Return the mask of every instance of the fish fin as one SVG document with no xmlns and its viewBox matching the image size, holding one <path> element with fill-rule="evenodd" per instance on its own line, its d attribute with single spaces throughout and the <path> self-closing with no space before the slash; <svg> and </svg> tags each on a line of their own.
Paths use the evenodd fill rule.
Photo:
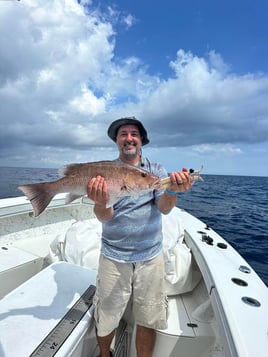
<svg viewBox="0 0 268 357">
<path fill-rule="evenodd" d="M 77 199 L 83 197 L 83 195 L 78 195 L 70 193 L 66 195 L 65 200 L 65 204 L 68 204 Z"/>
<path fill-rule="evenodd" d="M 59 169 L 58 172 L 61 176 L 73 176 L 77 175 L 80 168 L 85 166 L 86 165 L 98 166 L 102 167 L 103 166 L 113 167 L 116 165 L 120 165 L 114 161 L 99 161 L 97 162 L 79 163 L 74 163 L 66 165 Z"/>
<path fill-rule="evenodd" d="M 50 183 L 38 183 L 34 184 L 30 184 L 18 186 L 18 189 L 22 191 L 24 194 L 30 201 L 33 207 L 35 217 L 39 216 L 46 208 L 52 199 L 55 195 L 55 193 L 51 190 Z"/>
<path fill-rule="evenodd" d="M 84 165 L 85 164 L 79 163 L 78 164 L 72 163 L 74 164 L 69 164 L 63 167 L 58 170 L 59 175 L 63 176 L 74 175 L 76 174 L 80 167 Z"/>
</svg>

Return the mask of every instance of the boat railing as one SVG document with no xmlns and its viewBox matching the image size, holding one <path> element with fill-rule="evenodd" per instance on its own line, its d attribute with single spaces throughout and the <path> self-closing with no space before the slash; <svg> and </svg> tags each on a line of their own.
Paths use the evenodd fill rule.
<svg viewBox="0 0 268 357">
<path fill-rule="evenodd" d="M 30 202 L 24 195 L 20 197 L 1 199 L 0 202 L 0 218 L 28 213 L 33 216 L 34 216 L 33 210 L 32 206 Z M 64 206 L 75 206 L 82 204 L 88 205 L 92 205 L 91 201 L 85 197 L 76 200 L 72 202 L 67 205 L 65 205 L 65 199 L 66 193 L 62 193 L 57 195 L 56 195 L 50 203 L 47 209 L 51 209 Z"/>
</svg>

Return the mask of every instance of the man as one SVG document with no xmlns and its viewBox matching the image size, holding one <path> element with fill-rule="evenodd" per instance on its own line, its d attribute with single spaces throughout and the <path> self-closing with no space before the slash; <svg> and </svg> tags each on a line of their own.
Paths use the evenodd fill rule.
<svg viewBox="0 0 268 357">
<path fill-rule="evenodd" d="M 99 176 L 92 179 L 88 185 L 88 197 L 95 202 L 94 212 L 103 225 L 102 244 L 96 291 L 94 300 L 97 335 L 101 357 L 110 357 L 110 346 L 116 329 L 130 299 L 132 299 L 134 317 L 137 325 L 136 338 L 137 357 L 152 357 L 156 335 L 155 329 L 167 329 L 167 301 L 164 291 L 164 265 L 162 253 L 162 230 L 161 213 L 167 214 L 177 203 L 177 192 L 183 192 L 191 187 L 191 179 L 187 172 L 174 172 L 170 174 L 171 182 L 170 189 L 163 192 L 159 191 L 151 192 L 135 197 L 125 197 L 121 199 L 112 207 L 106 208 L 109 195 L 105 179 Z M 139 166 L 162 178 L 167 177 L 167 172 L 160 164 L 152 163 L 141 155 L 141 147 L 149 143 L 146 130 L 141 122 L 134 117 L 127 117 L 113 121 L 108 130 L 108 135 L 117 145 L 119 152 L 119 161 L 132 165 Z"/>
</svg>

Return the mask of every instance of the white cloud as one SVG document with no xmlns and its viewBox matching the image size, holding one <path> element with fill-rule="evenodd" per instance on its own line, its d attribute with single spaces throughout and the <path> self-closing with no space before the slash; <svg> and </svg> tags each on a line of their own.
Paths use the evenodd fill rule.
<svg viewBox="0 0 268 357">
<path fill-rule="evenodd" d="M 242 152 L 241 148 L 235 146 L 231 144 L 213 144 L 215 145 L 207 144 L 203 144 L 201 145 L 193 146 L 192 149 L 197 152 L 200 153 L 224 153 L 237 154 L 241 154 Z"/>
<path fill-rule="evenodd" d="M 187 155 L 243 155 L 242 144 L 267 143 L 268 137 L 268 76 L 256 74 L 238 75 L 231 72 L 231 67 L 225 63 L 221 55 L 212 51 L 203 58 L 179 48 L 170 64 L 174 74 L 167 79 L 149 73 L 141 55 L 131 56 L 118 59 L 115 54 L 116 38 L 115 24 L 123 20 L 120 12 L 110 7 L 105 14 L 92 7 L 94 2 L 84 0 L 79 4 L 74 0 L 25 0 L 19 4 L 14 2 L 2 2 L 0 16 L 0 47 L 5 50 L 0 52 L 0 140 L 1 144 L 0 164 L 17 165 L 26 160 L 34 165 L 43 162 L 55 163 L 73 161 L 72 157 L 85 159 L 89 152 L 91 157 L 110 156 L 114 153 L 113 144 L 106 136 L 107 127 L 111 120 L 124 115 L 136 115 L 143 120 L 148 130 L 152 148 L 180 149 L 189 148 Z M 126 26 L 134 26 L 137 20 L 130 14 L 123 14 Z M 37 160 L 30 154 L 33 150 L 40 153 Z"/>
<path fill-rule="evenodd" d="M 136 22 L 137 21 L 135 17 L 130 14 L 129 14 L 123 18 L 122 22 L 126 25 L 127 29 L 128 29 L 133 26 Z"/>
<path fill-rule="evenodd" d="M 220 73 L 227 73 L 231 70 L 230 69 L 229 65 L 226 64 L 220 54 L 215 52 L 216 51 L 210 51 L 208 55 L 209 55 L 209 61 L 211 65 L 211 67 L 215 69 Z"/>
<path fill-rule="evenodd" d="M 105 99 L 103 98 L 97 98 L 84 84 L 81 89 L 81 94 L 70 101 L 70 106 L 76 111 L 82 114 L 86 114 L 95 116 L 104 112 L 105 112 Z"/>
</svg>

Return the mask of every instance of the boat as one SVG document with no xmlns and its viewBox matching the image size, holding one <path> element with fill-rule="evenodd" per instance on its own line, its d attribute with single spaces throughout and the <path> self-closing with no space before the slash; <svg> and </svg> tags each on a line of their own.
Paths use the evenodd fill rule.
<svg viewBox="0 0 268 357">
<path fill-rule="evenodd" d="M 92 299 L 94 295 L 101 235 L 101 226 L 93 213 L 93 206 L 85 196 L 65 206 L 65 194 L 59 194 L 52 201 L 46 210 L 38 217 L 34 217 L 31 204 L 25 197 L 0 199 L 0 357 L 68 356 L 95 357 L 99 354 L 94 327 Z M 166 275 L 166 289 L 169 307 L 168 328 L 164 330 L 157 330 L 156 342 L 153 357 L 265 357 L 268 352 L 268 289 L 254 270 L 231 245 L 209 226 L 186 211 L 176 207 L 167 215 L 163 216 L 164 251 Z M 133 319 L 130 306 L 128 306 L 118 328 L 111 348 L 114 357 L 135 357 L 135 323 Z"/>
</svg>

